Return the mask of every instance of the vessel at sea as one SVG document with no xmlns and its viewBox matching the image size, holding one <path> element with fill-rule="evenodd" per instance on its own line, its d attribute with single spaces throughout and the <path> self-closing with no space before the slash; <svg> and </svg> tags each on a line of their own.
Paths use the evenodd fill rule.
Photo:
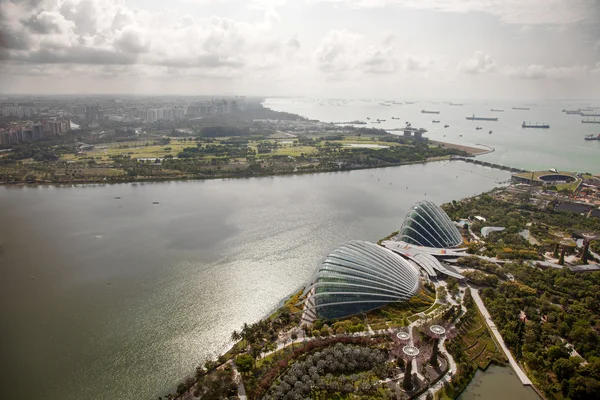
<svg viewBox="0 0 600 400">
<path fill-rule="evenodd" d="M 504 110 L 498 109 L 490 109 L 491 112 L 504 112 Z"/>
<path fill-rule="evenodd" d="M 528 107 L 512 107 L 513 110 L 530 110 L 530 108 Z"/>
<path fill-rule="evenodd" d="M 440 114 L 440 111 L 426 110 L 423 109 L 421 112 L 421 113 L 432 114 Z"/>
<path fill-rule="evenodd" d="M 534 124 L 528 123 L 524 121 L 522 124 L 522 128 L 535 128 L 546 129 L 550 128 L 549 124 L 543 124 L 545 123 L 540 124 L 536 123 Z"/>
<path fill-rule="evenodd" d="M 600 133 L 596 136 L 592 135 L 592 134 L 585 136 L 584 140 L 599 140 L 600 142 Z"/>
<path fill-rule="evenodd" d="M 592 119 L 588 119 L 590 118 L 586 119 L 582 119 L 582 121 L 580 122 L 585 123 L 596 124 L 600 124 L 600 120 L 596 120 L 596 118 Z"/>
<path fill-rule="evenodd" d="M 470 117 L 466 117 L 467 120 L 476 120 L 493 121 L 498 121 L 498 118 L 492 117 L 477 117 L 473 114 L 474 115 Z"/>
</svg>

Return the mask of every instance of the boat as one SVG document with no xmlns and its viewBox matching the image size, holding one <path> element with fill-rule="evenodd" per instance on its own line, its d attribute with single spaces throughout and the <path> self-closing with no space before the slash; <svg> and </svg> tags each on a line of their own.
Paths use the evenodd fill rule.
<svg viewBox="0 0 600 400">
<path fill-rule="evenodd" d="M 432 123 L 438 123 L 441 121 L 437 120 L 432 120 Z"/>
<path fill-rule="evenodd" d="M 487 133 L 492 134 L 492 130 L 491 130 Z"/>
<path fill-rule="evenodd" d="M 421 113 L 434 114 L 439 114 L 440 112 L 440 111 L 424 110 L 422 110 Z"/>
<path fill-rule="evenodd" d="M 600 124 L 600 120 L 596 120 L 596 118 L 592 119 L 594 120 L 587 118 L 589 119 L 584 119 L 580 122 L 584 123 L 599 124 Z"/>
<path fill-rule="evenodd" d="M 405 102 L 405 104 L 414 104 L 414 102 L 407 102 L 409 101 Z"/>
<path fill-rule="evenodd" d="M 600 117 L 600 114 L 596 113 L 584 113 L 582 111 L 580 115 L 584 117 Z"/>
<path fill-rule="evenodd" d="M 596 136 L 592 135 L 594 134 L 586 135 L 584 139 L 587 140 L 599 140 L 600 142 L 600 133 Z"/>
<path fill-rule="evenodd" d="M 445 125 L 444 128 L 448 128 L 449 126 L 450 125 Z"/>
<path fill-rule="evenodd" d="M 375 121 L 380 122 L 384 122 L 387 120 L 383 119 L 378 119 Z"/>
<path fill-rule="evenodd" d="M 463 104 L 461 103 L 449 103 L 450 106 L 463 106 Z"/>
<path fill-rule="evenodd" d="M 483 128 L 481 127 L 476 127 L 476 130 L 480 130 Z"/>
<path fill-rule="evenodd" d="M 370 117 L 365 118 L 368 120 L 370 120 Z"/>
<path fill-rule="evenodd" d="M 498 121 L 498 118 L 486 117 L 475 117 L 474 113 L 472 117 L 466 117 L 467 120 L 476 120 L 493 121 Z"/>
<path fill-rule="evenodd" d="M 399 120 L 401 118 L 397 117 L 391 117 L 391 119 L 395 120 Z"/>
<path fill-rule="evenodd" d="M 388 106 L 388 107 L 392 105 L 385 103 L 379 103 L 379 105 L 384 106 Z"/>
<path fill-rule="evenodd" d="M 534 123 L 536 124 L 526 123 L 525 120 L 522 124 L 522 128 L 536 128 L 547 129 L 551 127 L 547 124 L 541 123 L 543 124 Z"/>
<path fill-rule="evenodd" d="M 490 109 L 491 112 L 504 112 L 504 110 L 498 109 Z"/>
<path fill-rule="evenodd" d="M 512 107 L 513 110 L 530 110 L 530 108 L 528 107 Z"/>
<path fill-rule="evenodd" d="M 565 114 L 570 115 L 582 115 L 582 112 L 580 111 L 573 110 L 572 110 L 565 111 Z"/>
</svg>

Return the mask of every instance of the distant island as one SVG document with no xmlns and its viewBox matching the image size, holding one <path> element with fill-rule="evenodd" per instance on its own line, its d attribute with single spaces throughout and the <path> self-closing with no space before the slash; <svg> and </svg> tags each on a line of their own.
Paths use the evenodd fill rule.
<svg viewBox="0 0 600 400">
<path fill-rule="evenodd" d="M 262 106 L 259 100 L 238 100 L 226 108 L 219 102 L 206 112 L 202 106 L 196 108 L 207 114 L 197 117 L 175 118 L 178 109 L 150 108 L 143 113 L 145 120 L 122 115 L 137 115 L 138 110 L 116 108 L 116 116 L 109 119 L 96 107 L 79 114 L 72 114 L 74 129 L 69 122 L 65 132 L 43 135 L 45 125 L 40 123 L 16 121 L 12 118 L 4 119 L 4 145 L 0 146 L 0 184 L 55 184 L 108 183 L 246 177 L 373 168 L 425 162 L 455 155 L 464 156 L 476 154 L 485 150 L 428 141 L 427 138 L 392 135 L 381 129 L 365 127 L 343 126 L 311 120 L 294 114 L 274 111 Z M 158 109 L 164 116 L 169 109 L 169 119 L 153 120 Z"/>
<path fill-rule="evenodd" d="M 415 204 L 398 230 L 375 244 L 359 241 L 344 243 L 324 260 L 307 286 L 288 298 L 283 306 L 263 320 L 242 326 L 231 334 L 233 346 L 227 353 L 197 367 L 196 374 L 179 383 L 176 394 L 167 394 L 166 399 L 222 398 L 243 393 L 250 399 L 336 398 L 345 399 L 411 399 L 421 397 L 452 400 L 461 394 L 478 369 L 485 370 L 490 364 L 511 365 L 522 384 L 530 386 L 542 397 L 550 399 L 588 399 L 598 392 L 600 339 L 597 331 L 600 281 L 600 218 L 561 210 L 557 202 L 547 202 L 545 195 L 512 186 L 438 207 L 427 200 Z M 362 287 L 359 294 L 351 288 L 358 283 Z"/>
</svg>

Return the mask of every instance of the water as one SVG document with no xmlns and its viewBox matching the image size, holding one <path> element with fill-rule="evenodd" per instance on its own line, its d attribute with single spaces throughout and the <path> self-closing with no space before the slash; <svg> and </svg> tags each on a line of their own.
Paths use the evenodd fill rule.
<svg viewBox="0 0 600 400">
<path fill-rule="evenodd" d="M 517 376 L 511 368 L 498 366 L 494 365 L 490 365 L 486 371 L 477 371 L 474 377 L 467 387 L 458 398 L 458 400 L 471 400 L 475 399 L 496 400 L 514 399 L 523 400 L 540 400 L 540 398 L 532 388 L 522 385 Z"/>
<path fill-rule="evenodd" d="M 465 145 L 483 145 L 493 147 L 495 152 L 479 157 L 484 160 L 531 170 L 543 170 L 554 168 L 577 172 L 600 173 L 600 141 L 585 141 L 584 137 L 588 134 L 597 135 L 600 131 L 600 124 L 581 124 L 582 116 L 565 114 L 560 110 L 584 108 L 585 103 L 540 102 L 535 105 L 529 105 L 503 101 L 475 102 L 466 103 L 462 106 L 451 106 L 447 104 L 422 101 L 411 104 L 381 106 L 379 101 L 352 100 L 348 101 L 313 100 L 300 98 L 270 98 L 265 101 L 264 105 L 275 110 L 290 112 L 327 122 L 343 122 L 357 120 L 367 121 L 366 118 L 387 120 L 379 124 L 370 124 L 366 126 L 385 129 L 402 128 L 407 120 L 415 127 L 422 127 L 428 130 L 426 137 L 436 140 Z M 524 121 L 550 124 L 550 129 L 523 129 L 520 124 Z M 474 115 L 485 117 L 498 117 L 499 121 L 469 121 L 464 118 Z M 422 109 L 440 111 L 440 114 L 421 114 Z M 529 107 L 530 111 L 512 110 L 513 106 Z M 491 108 L 504 110 L 504 112 L 490 112 Z M 440 120 L 440 123 L 431 123 L 433 119 Z M 477 125 L 483 128 L 476 131 Z M 400 120 L 391 120 L 397 116 Z M 450 128 L 443 128 L 447 123 Z"/>
<path fill-rule="evenodd" d="M 441 203 L 487 191 L 508 178 L 509 173 L 462 162 L 437 163 L 358 171 L 250 179 L 68 187 L 0 187 L 0 255 L 0 317 L 2 321 L 0 356 L 4 365 L 0 387 L 0 398 L 63 400 L 98 399 L 154 399 L 167 392 L 197 364 L 228 349 L 230 332 L 245 322 L 253 322 L 271 312 L 281 299 L 301 286 L 309 278 L 317 264 L 334 247 L 350 239 L 377 240 L 398 229 L 406 212 L 415 201 L 426 199 Z"/>
</svg>

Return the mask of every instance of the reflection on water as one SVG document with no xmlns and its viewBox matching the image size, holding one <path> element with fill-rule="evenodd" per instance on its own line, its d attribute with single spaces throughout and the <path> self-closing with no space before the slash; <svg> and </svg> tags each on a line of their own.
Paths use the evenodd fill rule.
<svg viewBox="0 0 600 400">
<path fill-rule="evenodd" d="M 486 399 L 484 400 L 504 400 L 508 399 L 521 400 L 541 400 L 532 388 L 522 385 L 514 371 L 509 367 L 503 367 L 494 365 L 490 365 L 486 371 L 477 371 L 474 377 L 467 387 L 459 397 L 458 400 Z"/>
<path fill-rule="evenodd" d="M 0 317 L 2 321 L 0 357 L 8 367 L 1 376 L 0 398 L 61 400 L 100 399 L 157 399 L 208 357 L 214 357 L 228 349 L 230 332 L 245 322 L 253 322 L 269 313 L 281 300 L 308 280 L 319 260 L 340 243 L 353 239 L 375 241 L 398 229 L 403 217 L 413 203 L 424 198 L 441 203 L 486 191 L 509 177 L 509 173 L 460 162 L 438 163 L 372 170 L 250 179 L 73 187 L 0 187 L 0 202 L 4 211 L 0 213 Z"/>
</svg>

